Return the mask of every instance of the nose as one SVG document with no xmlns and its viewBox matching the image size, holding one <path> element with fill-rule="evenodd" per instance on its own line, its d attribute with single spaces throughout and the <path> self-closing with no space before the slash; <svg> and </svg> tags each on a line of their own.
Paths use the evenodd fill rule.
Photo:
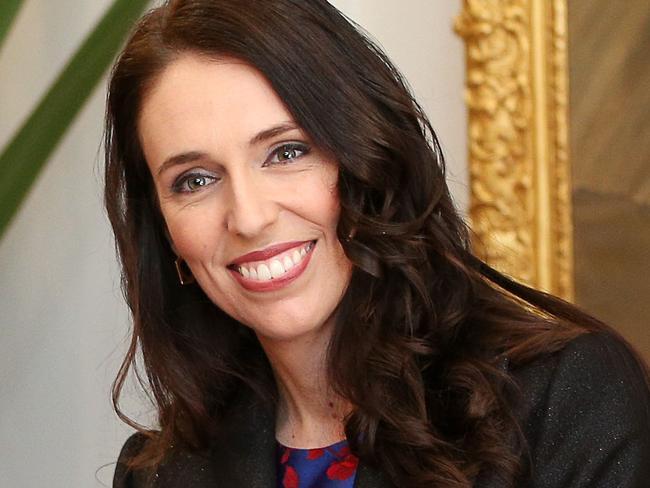
<svg viewBox="0 0 650 488">
<path fill-rule="evenodd" d="M 272 197 L 270 189 L 257 180 L 254 175 L 243 173 L 245 174 L 231 175 L 229 188 L 230 200 L 226 217 L 226 226 L 229 232 L 243 237 L 250 238 L 259 234 L 276 221 L 279 207 Z"/>
</svg>

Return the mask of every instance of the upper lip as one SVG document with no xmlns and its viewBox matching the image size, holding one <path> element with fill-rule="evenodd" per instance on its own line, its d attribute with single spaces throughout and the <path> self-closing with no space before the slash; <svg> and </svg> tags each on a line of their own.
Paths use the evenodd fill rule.
<svg viewBox="0 0 650 488">
<path fill-rule="evenodd" d="M 239 257 L 232 261 L 230 265 L 238 265 L 255 261 L 263 261 L 268 259 L 287 250 L 311 242 L 308 240 L 306 241 L 295 241 L 282 243 L 273 245 L 260 250 L 253 251 Z"/>
</svg>

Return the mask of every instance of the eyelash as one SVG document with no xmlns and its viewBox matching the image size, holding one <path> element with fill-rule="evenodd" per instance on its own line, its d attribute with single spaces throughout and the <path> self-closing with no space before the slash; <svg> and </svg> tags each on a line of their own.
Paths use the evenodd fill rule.
<svg viewBox="0 0 650 488">
<path fill-rule="evenodd" d="M 274 149 L 271 153 L 269 158 L 265 161 L 264 166 L 268 166 L 270 164 L 284 165 L 290 162 L 295 159 L 298 159 L 310 153 L 310 147 L 304 143 L 296 142 L 291 142 L 289 143 L 284 143 Z M 271 162 L 270 160 L 276 157 L 283 152 L 288 152 L 291 151 L 296 151 L 302 153 L 287 160 Z"/>
<path fill-rule="evenodd" d="M 199 190 L 198 188 L 195 189 L 187 188 L 187 186 L 191 180 L 201 178 L 207 180 L 207 182 L 199 186 L 206 186 L 219 179 L 214 176 L 208 174 L 197 172 L 191 172 L 193 173 L 184 174 L 173 183 L 172 188 L 173 193 L 193 193 Z"/>
<path fill-rule="evenodd" d="M 264 163 L 263 167 L 278 165 L 282 166 L 289 164 L 294 160 L 298 159 L 310 153 L 310 148 L 307 144 L 295 142 L 284 143 L 272 150 L 269 156 Z M 203 184 L 199 187 L 206 186 L 215 182 L 220 178 L 208 174 L 197 172 L 192 172 L 183 175 L 176 180 L 172 186 L 173 193 L 194 193 L 201 188 L 192 189 L 187 187 L 188 183 L 194 179 L 203 179 L 208 181 Z M 300 153 L 294 157 L 282 160 L 277 159 L 281 153 L 293 152 L 294 151 Z"/>
</svg>

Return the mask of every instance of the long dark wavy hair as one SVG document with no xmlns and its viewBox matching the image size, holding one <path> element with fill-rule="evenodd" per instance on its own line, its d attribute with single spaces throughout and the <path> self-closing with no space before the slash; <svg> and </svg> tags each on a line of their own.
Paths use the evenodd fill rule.
<svg viewBox="0 0 650 488">
<path fill-rule="evenodd" d="M 607 327 L 563 301 L 517 283 L 498 273 L 471 253 L 468 230 L 455 209 L 445 182 L 444 158 L 430 122 L 385 54 L 325 0 L 176 0 L 150 11 L 140 22 L 113 69 L 109 87 L 106 126 L 106 204 L 123 269 L 123 287 L 133 318 L 133 338 L 114 385 L 113 398 L 117 414 L 147 435 L 150 441 L 132 463 L 135 468 L 159 463 L 172 443 L 192 449 L 204 448 L 215 425 L 244 387 L 273 402 L 277 395 L 269 365 L 253 333 L 216 307 L 197 285 L 182 287 L 178 282 L 171 248 L 138 136 L 138 117 L 144 98 L 163 70 L 183 53 L 239 59 L 257 68 L 269 81 L 299 125 L 321 149 L 335 156 L 339 168 L 338 187 L 341 209 L 337 232 L 347 257 L 355 264 L 351 281 L 339 307 L 338 319 L 328 352 L 328 374 L 333 388 L 354 406 L 344 425 L 352 449 L 364 462 L 381 467 L 396 485 L 414 487 L 469 487 L 483 469 L 498 472 L 507 485 L 522 471 L 524 446 L 514 413 L 517 387 L 508 371 L 559 349 L 578 334 Z M 121 412 L 118 401 L 127 376 L 141 351 L 143 380 L 157 407 L 159 425 L 154 432 L 138 425 Z"/>
</svg>

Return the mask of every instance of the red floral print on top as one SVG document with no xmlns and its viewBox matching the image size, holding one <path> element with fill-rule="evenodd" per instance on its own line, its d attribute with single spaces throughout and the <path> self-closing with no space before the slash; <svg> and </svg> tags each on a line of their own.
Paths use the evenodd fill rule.
<svg viewBox="0 0 650 488">
<path fill-rule="evenodd" d="M 278 444 L 278 488 L 352 488 L 355 480 L 358 463 L 358 458 L 351 451 L 345 440 L 331 446 L 314 449 L 301 449 L 289 448 Z"/>
</svg>

